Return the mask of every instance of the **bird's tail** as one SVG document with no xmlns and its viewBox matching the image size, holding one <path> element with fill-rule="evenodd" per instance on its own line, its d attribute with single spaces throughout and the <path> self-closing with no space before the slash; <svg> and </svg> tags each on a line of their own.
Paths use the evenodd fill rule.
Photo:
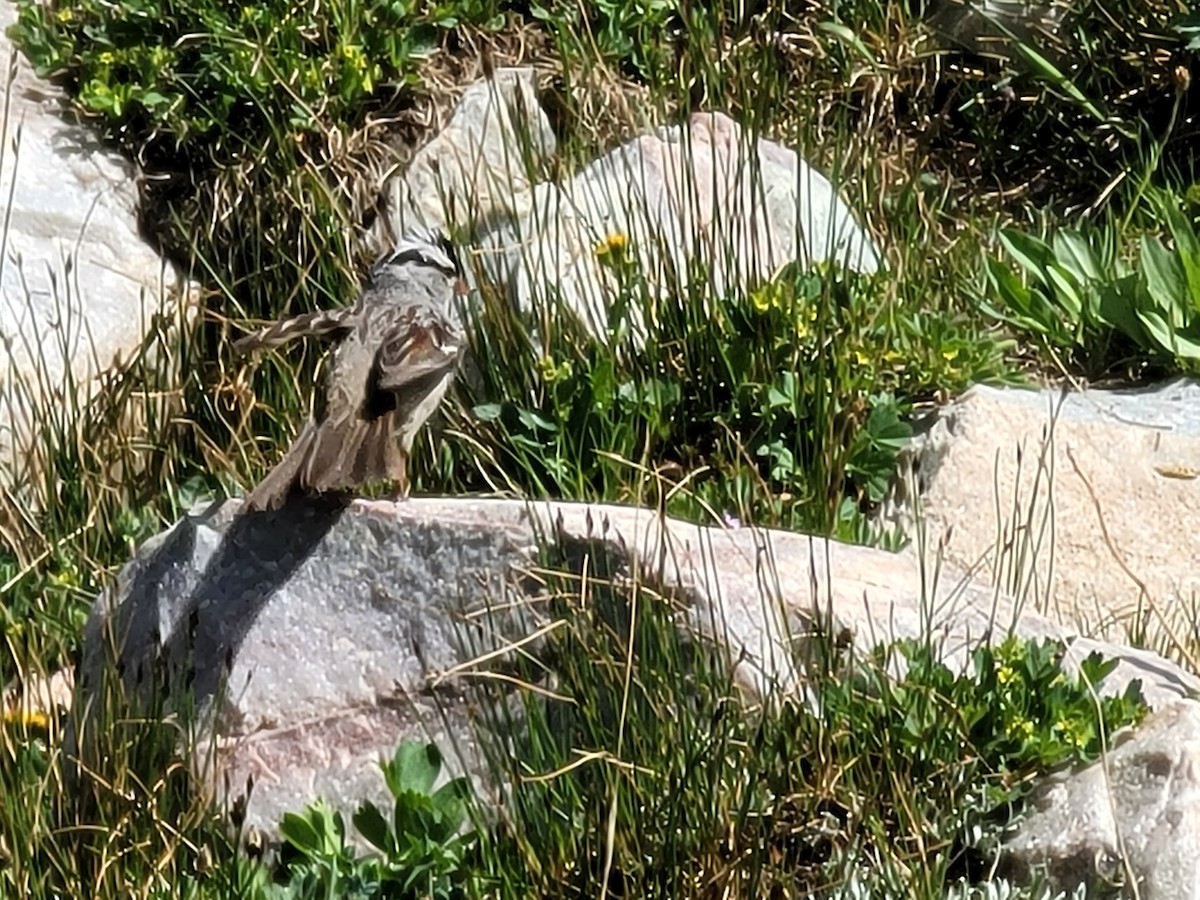
<svg viewBox="0 0 1200 900">
<path fill-rule="evenodd" d="M 386 479 L 402 481 L 406 475 L 404 455 L 399 445 L 395 422 L 390 414 L 370 420 L 354 419 L 337 428 L 327 421 L 316 436 L 301 473 L 301 483 L 304 488 L 317 492 L 354 487 Z"/>
<path fill-rule="evenodd" d="M 364 484 L 387 479 L 398 482 L 401 490 L 407 492 L 407 475 L 406 456 L 399 444 L 392 416 L 385 415 L 370 421 L 335 422 L 327 420 L 319 425 L 310 420 L 284 457 L 253 490 L 244 503 L 248 510 L 276 509 L 295 491 L 318 493 L 356 488 Z"/>
<path fill-rule="evenodd" d="M 316 441 L 318 430 L 316 423 L 310 420 L 305 426 L 285 455 L 258 484 L 244 500 L 243 508 L 249 511 L 277 509 L 300 485 L 300 478 Z"/>
<path fill-rule="evenodd" d="M 355 312 L 354 306 L 332 311 L 318 311 L 281 320 L 267 327 L 238 339 L 231 347 L 236 354 L 245 354 L 256 350 L 274 348 L 301 337 L 328 337 L 335 336 L 349 328 L 347 322 Z"/>
</svg>

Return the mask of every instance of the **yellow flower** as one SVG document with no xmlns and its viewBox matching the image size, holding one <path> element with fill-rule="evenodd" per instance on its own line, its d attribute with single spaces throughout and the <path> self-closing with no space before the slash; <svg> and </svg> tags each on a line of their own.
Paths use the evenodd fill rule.
<svg viewBox="0 0 1200 900">
<path fill-rule="evenodd" d="M 573 372 L 573 367 L 570 360 L 565 360 L 560 364 L 556 364 L 552 357 L 544 356 L 538 361 L 538 370 L 543 382 L 549 385 L 569 378 Z"/>
<path fill-rule="evenodd" d="M 105 51 L 98 54 L 97 61 L 103 65 L 110 65 L 115 61 L 115 57 L 113 53 L 109 51 Z"/>
<path fill-rule="evenodd" d="M 750 293 L 750 299 L 752 306 L 760 313 L 765 313 L 771 309 L 778 309 L 783 308 L 785 301 L 785 291 L 784 286 L 776 282 L 766 284 Z"/>
<path fill-rule="evenodd" d="M 5 710 L 3 717 L 4 724 L 21 724 L 30 729 L 48 730 L 49 725 L 49 718 L 44 712 L 35 710 L 25 711 L 18 709 Z"/>
<path fill-rule="evenodd" d="M 1080 721 L 1073 719 L 1059 719 L 1054 726 L 1054 730 L 1064 739 L 1076 747 L 1083 747 L 1087 741 L 1086 730 Z"/>
<path fill-rule="evenodd" d="M 997 679 L 1000 684 L 1006 685 L 1012 682 L 1015 677 L 1015 672 L 1009 665 L 1005 664 L 1000 666 L 997 672 Z"/>
<path fill-rule="evenodd" d="M 56 11 L 55 16 L 56 19 L 59 23 L 64 24 L 71 22 L 74 18 L 74 11 L 70 8 L 63 8 Z"/>
<path fill-rule="evenodd" d="M 1034 724 L 1031 720 L 1021 717 L 1017 717 L 1011 724 L 1009 728 L 1009 733 L 1016 737 L 1021 737 L 1027 739 L 1033 736 L 1035 728 Z"/>
<path fill-rule="evenodd" d="M 597 258 L 602 262 L 610 259 L 615 262 L 624 258 L 629 242 L 627 236 L 620 232 L 612 232 L 594 246 L 594 252 Z"/>
</svg>

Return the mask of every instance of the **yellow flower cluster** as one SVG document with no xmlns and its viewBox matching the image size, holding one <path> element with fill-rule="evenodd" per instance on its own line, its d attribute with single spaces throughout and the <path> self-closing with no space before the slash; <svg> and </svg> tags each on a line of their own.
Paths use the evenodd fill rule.
<svg viewBox="0 0 1200 900">
<path fill-rule="evenodd" d="M 561 363 L 556 364 L 553 358 L 549 356 L 544 356 L 538 362 L 538 371 L 543 383 L 551 385 L 569 378 L 573 373 L 573 366 L 570 360 L 565 360 Z"/>
</svg>

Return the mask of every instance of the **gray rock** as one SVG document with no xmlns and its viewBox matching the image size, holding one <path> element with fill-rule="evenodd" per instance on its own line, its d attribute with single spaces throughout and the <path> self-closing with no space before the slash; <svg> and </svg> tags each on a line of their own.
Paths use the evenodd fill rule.
<svg viewBox="0 0 1200 900">
<path fill-rule="evenodd" d="M 1059 888 L 1068 889 L 1078 884 L 1123 884 L 1122 895 L 1148 900 L 1192 900 L 1200 896 L 1200 735 L 1200 704 L 1189 702 L 1174 705 L 1146 719 L 1136 730 L 1119 736 L 1104 759 L 1083 770 L 1054 779 L 1035 792 L 1034 811 L 1024 819 L 1015 837 L 1006 845 L 1007 869 L 1019 878 L 1042 868 Z"/>
<path fill-rule="evenodd" d="M 958 569 L 977 571 L 1002 589 L 1025 596 L 1035 609 L 1073 631 L 1125 644 L 1130 634 L 1186 659 L 1200 591 L 1197 575 L 1200 552 L 1194 539 L 1200 526 L 1200 384 L 1184 380 L 1135 389 L 1061 393 L 975 386 L 957 401 L 931 416 L 901 465 L 911 473 L 900 481 L 885 517 L 911 530 L 920 519 L 930 544 L 945 539 L 944 558 Z"/>
<path fill-rule="evenodd" d="M 561 301 L 595 336 L 607 335 L 609 312 L 622 288 L 618 267 L 600 261 L 595 248 L 619 234 L 650 295 L 667 299 L 699 274 L 705 294 L 749 287 L 770 278 L 785 262 L 837 260 L 864 273 L 878 270 L 882 253 L 826 178 L 783 145 L 753 137 L 725 114 L 695 114 L 685 125 L 659 128 L 611 151 L 561 184 L 536 179 L 557 151 L 554 133 L 538 101 L 532 69 L 499 70 L 493 80 L 476 82 L 466 90 L 447 127 L 418 152 L 405 172 L 389 181 L 390 231 L 395 234 L 416 223 L 453 225 L 477 236 L 478 270 L 490 282 L 502 287 L 526 314 Z"/>
<path fill-rule="evenodd" d="M 138 233 L 136 172 L 126 160 L 101 144 L 92 129 L 65 120 L 66 100 L 60 90 L 37 78 L 19 53 L 6 83 L 12 96 L 0 151 L 0 193 L 8 200 L 4 255 L 0 268 L 0 465 L 9 466 L 43 405 L 85 404 L 96 388 L 96 379 L 119 359 L 127 359 L 141 344 L 153 314 L 175 308 L 169 294 L 180 283 L 174 271 L 143 241 Z M 6 32 L 16 17 L 16 5 L 0 2 L 0 57 L 7 61 L 14 50 Z"/>
<path fill-rule="evenodd" d="M 813 634 L 845 634 L 857 648 L 932 633 L 950 665 L 965 667 L 971 646 L 1008 635 L 1069 637 L 1057 625 L 947 571 L 930 584 L 913 557 L 791 533 L 697 526 L 635 508 L 497 500 L 428 498 L 392 503 L 357 501 L 344 510 L 329 502 L 298 502 L 276 513 L 239 516 L 236 500 L 188 517 L 142 547 L 94 609 L 86 634 L 76 703 L 85 708 L 105 668 L 108 647 L 119 647 L 119 668 L 136 696 L 164 676 L 170 690 L 190 693 L 198 711 L 197 769 L 214 793 L 227 800 L 254 777 L 247 822 L 270 832 L 281 815 L 322 796 L 349 814 L 361 799 L 386 800 L 376 761 L 406 738 L 435 739 L 450 763 L 448 774 L 467 772 L 486 796 L 503 789 L 488 782 L 467 687 L 473 677 L 504 671 L 514 641 L 536 656 L 546 615 L 542 581 L 528 574 L 543 552 L 567 571 L 591 571 L 605 557 L 619 583 L 634 577 L 679 604 L 679 623 L 689 637 L 720 648 L 743 695 L 752 700 L 802 691 L 804 666 L 814 657 Z M 1151 654 L 1130 654 L 1126 675 L 1142 679 L 1157 704 L 1175 702 L 1195 683 L 1174 665 Z M 210 758 L 206 735 L 215 735 L 218 751 Z M 1104 684 L 1105 692 L 1123 690 L 1123 684 Z"/>
<path fill-rule="evenodd" d="M 406 170 L 385 185 L 392 237 L 414 226 L 455 226 L 472 232 L 494 219 L 519 214 L 525 210 L 532 177 L 556 153 L 556 140 L 548 118 L 539 105 L 533 68 L 498 69 L 493 79 L 477 81 L 465 90 L 448 124 L 414 155 Z"/>
<path fill-rule="evenodd" d="M 480 238 L 484 270 L 491 281 L 505 286 L 520 309 L 529 313 L 559 302 L 597 336 L 610 333 L 609 314 L 622 290 L 620 267 L 603 262 L 596 249 L 614 235 L 625 241 L 625 255 L 636 262 L 638 284 L 633 291 L 668 301 L 683 287 L 700 289 L 705 296 L 764 282 L 790 261 L 817 262 L 835 259 L 859 271 L 874 272 L 882 262 L 879 250 L 828 181 L 788 148 L 751 135 L 725 114 L 694 114 L 685 126 L 664 127 L 621 146 L 589 165 L 563 185 L 535 185 L 527 215 Z M 635 317 L 630 329 L 637 335 L 644 325 Z"/>
</svg>

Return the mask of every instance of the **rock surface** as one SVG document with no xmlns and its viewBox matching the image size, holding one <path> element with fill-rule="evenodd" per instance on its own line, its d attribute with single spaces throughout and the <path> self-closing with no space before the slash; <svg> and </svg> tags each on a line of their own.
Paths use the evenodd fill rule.
<svg viewBox="0 0 1200 900">
<path fill-rule="evenodd" d="M 66 102 L 60 90 L 37 78 L 20 53 L 8 73 L 11 101 L 0 147 L 0 194 L 9 199 L 0 282 L 0 464 L 9 463 L 31 419 L 44 404 L 77 388 L 87 397 L 94 389 L 93 379 L 120 358 L 126 358 L 141 344 L 151 316 L 164 309 L 169 290 L 178 283 L 175 274 L 139 236 L 136 213 L 137 191 L 133 166 L 102 144 L 92 129 L 67 121 Z M 5 30 L 16 20 L 16 5 L 0 2 L 0 57 L 8 61 L 14 50 Z"/>
<path fill-rule="evenodd" d="M 548 118 L 539 106 L 534 73 L 530 68 L 496 70 L 494 79 L 475 82 L 464 91 L 448 124 L 415 154 L 405 171 L 386 185 L 393 237 L 416 225 L 444 226 L 448 223 L 471 230 L 482 227 L 493 218 L 519 214 L 527 207 L 533 174 L 555 155 L 557 143 Z"/>
<path fill-rule="evenodd" d="M 617 235 L 625 259 L 636 260 L 638 276 L 651 296 L 673 303 L 681 283 L 715 295 L 734 288 L 745 289 L 772 277 L 784 263 L 838 260 L 859 271 L 874 272 L 881 265 L 882 253 L 828 180 L 786 146 L 753 137 L 723 113 L 696 113 L 684 125 L 659 128 L 605 154 L 563 183 L 534 180 L 551 159 L 557 146 L 546 113 L 539 107 L 531 70 L 500 70 L 493 82 L 481 81 L 468 88 L 447 127 L 416 154 L 407 171 L 388 185 L 393 233 L 413 223 L 451 223 L 477 235 L 478 270 L 487 281 L 502 287 L 521 310 L 528 313 L 561 301 L 595 336 L 609 333 L 609 314 L 622 290 L 620 267 L 599 257 L 595 248 Z M 643 324 L 635 318 L 630 327 L 636 333 Z"/>
<path fill-rule="evenodd" d="M 1070 891 L 1077 883 L 1123 885 L 1122 895 L 1149 900 L 1195 900 L 1200 894 L 1200 778 L 1200 703 L 1178 703 L 1146 719 L 1136 731 L 1123 734 L 1104 759 L 1075 774 L 1046 783 L 1036 793 L 1034 808 L 1006 848 L 1011 874 L 1020 877 L 1043 864 L 1057 889 Z"/>
<path fill-rule="evenodd" d="M 949 562 L 1026 598 L 1040 613 L 1090 636 L 1125 642 L 1129 633 L 1143 634 L 1152 646 L 1167 646 L 1186 654 L 1200 593 L 1200 452 L 1200 383 L 1181 381 L 1135 389 L 1090 391 L 1066 394 L 976 386 L 938 414 L 911 451 L 919 494 L 916 507 L 932 544 L 947 536 L 945 555 Z M 911 525 L 914 509 L 911 484 L 902 515 L 892 516 Z"/>
<path fill-rule="evenodd" d="M 237 500 L 188 517 L 143 547 L 95 607 L 87 631 L 77 700 L 85 702 L 101 671 L 107 638 L 115 638 L 126 679 L 145 680 L 159 661 L 198 698 L 203 721 L 215 722 L 220 749 L 211 788 L 237 791 L 254 776 L 247 822 L 271 832 L 281 814 L 322 796 L 348 812 L 365 797 L 382 803 L 384 787 L 375 762 L 406 738 L 437 739 L 453 773 L 467 771 L 482 791 L 489 791 L 469 717 L 465 673 L 503 667 L 510 642 L 532 636 L 522 650 L 536 654 L 538 629 L 546 623 L 542 582 L 526 576 L 542 546 L 573 571 L 603 554 L 621 578 L 632 573 L 679 604 L 681 626 L 722 648 L 741 690 L 751 698 L 798 690 L 813 633 L 849 630 L 860 649 L 899 638 L 935 635 L 951 665 L 965 666 L 968 649 L 980 640 L 1001 640 L 1012 627 L 1020 635 L 1070 637 L 1055 624 L 978 585 L 962 584 L 945 570 L 929 596 L 914 558 L 790 533 L 703 527 L 657 517 L 653 512 L 624 507 L 494 500 L 429 498 L 393 503 L 357 501 L 346 508 L 304 500 L 275 513 L 239 516 Z M 1103 691 L 1122 692 L 1129 678 L 1140 678 L 1151 704 L 1167 707 L 1200 685 L 1176 666 L 1152 654 L 1128 653 Z M 1084 642 L 1069 654 L 1089 653 L 1096 645 Z"/>
<path fill-rule="evenodd" d="M 790 261 L 817 262 L 834 259 L 862 271 L 875 271 L 880 263 L 880 252 L 827 180 L 789 149 L 771 141 L 755 139 L 725 114 L 694 114 L 685 125 L 660 128 L 614 150 L 589 165 L 563 185 L 537 184 L 528 215 L 481 238 L 483 261 L 490 280 L 505 285 L 521 310 L 534 311 L 560 301 L 596 335 L 608 334 L 609 314 L 622 290 L 620 267 L 602 260 L 596 249 L 615 235 L 625 240 L 623 255 L 636 263 L 638 297 L 644 288 L 650 296 L 672 301 L 684 286 L 706 297 L 764 282 Z M 643 323 L 632 322 L 635 333 Z"/>
</svg>

